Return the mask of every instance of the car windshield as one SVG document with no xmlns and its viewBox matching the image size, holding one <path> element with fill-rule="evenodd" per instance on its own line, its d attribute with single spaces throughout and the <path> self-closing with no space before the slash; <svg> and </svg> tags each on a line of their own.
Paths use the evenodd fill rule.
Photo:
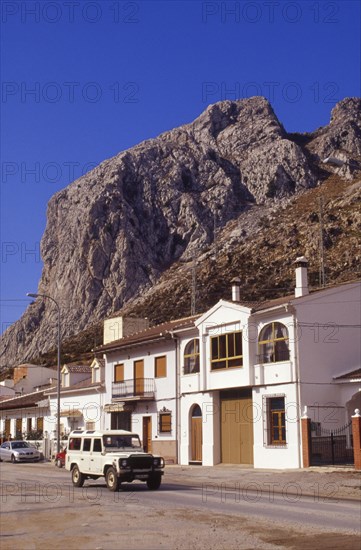
<svg viewBox="0 0 361 550">
<path fill-rule="evenodd" d="M 23 441 L 20 441 L 16 442 L 12 442 L 11 447 L 12 445 L 12 449 L 13 449 L 29 448 L 30 447 L 27 442 Z"/>
<path fill-rule="evenodd" d="M 135 435 L 118 435 L 104 435 L 103 440 L 104 446 L 106 451 L 110 452 L 119 449 L 129 448 L 132 449 L 140 449 L 141 447 L 140 443 L 139 436 Z"/>
</svg>

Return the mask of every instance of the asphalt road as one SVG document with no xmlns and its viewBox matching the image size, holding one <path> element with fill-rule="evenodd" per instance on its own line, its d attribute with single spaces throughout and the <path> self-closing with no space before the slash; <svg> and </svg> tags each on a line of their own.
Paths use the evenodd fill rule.
<svg viewBox="0 0 361 550">
<path fill-rule="evenodd" d="M 56 468 L 51 464 L 18 464 L 0 463 L 1 504 L 1 549 L 12 548 L 28 541 L 27 548 L 62 547 L 82 549 L 125 548 L 228 548 L 298 548 L 297 543 L 304 538 L 301 548 L 307 548 L 306 540 L 310 542 L 310 548 L 335 548 L 360 549 L 361 506 L 359 501 L 301 495 L 299 488 L 289 483 L 286 491 L 276 492 L 277 472 L 272 476 L 272 480 L 262 484 L 218 482 L 211 480 L 200 482 L 193 476 L 188 479 L 184 471 L 180 477 L 175 470 L 166 471 L 161 488 L 157 491 L 149 491 L 144 483 L 125 484 L 121 492 L 115 493 L 108 491 L 103 480 L 86 481 L 83 488 L 73 488 L 68 471 Z M 53 534 L 51 542 L 44 533 L 45 524 Z M 325 547 L 316 538 L 322 535 Z M 119 526 L 127 525 L 127 534 Z M 104 528 L 107 535 L 104 539 Z"/>
</svg>

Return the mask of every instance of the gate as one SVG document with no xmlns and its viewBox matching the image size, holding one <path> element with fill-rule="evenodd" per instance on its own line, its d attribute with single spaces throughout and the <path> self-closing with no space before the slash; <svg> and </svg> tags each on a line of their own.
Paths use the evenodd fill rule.
<svg viewBox="0 0 361 550">
<path fill-rule="evenodd" d="M 311 466 L 330 465 L 339 465 L 344 464 L 353 465 L 354 463 L 353 443 L 352 432 L 352 421 L 351 421 L 339 429 L 329 430 L 317 426 L 315 432 L 311 431 Z"/>
</svg>

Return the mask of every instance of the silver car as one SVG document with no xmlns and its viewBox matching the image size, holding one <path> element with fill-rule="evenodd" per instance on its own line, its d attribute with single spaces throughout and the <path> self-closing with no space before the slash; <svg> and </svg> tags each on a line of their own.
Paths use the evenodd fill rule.
<svg viewBox="0 0 361 550">
<path fill-rule="evenodd" d="M 0 447 L 0 461 L 10 461 L 14 463 L 17 462 L 36 461 L 40 461 L 40 454 L 38 450 L 30 445 L 25 441 L 21 440 L 7 441 L 3 443 Z"/>
</svg>

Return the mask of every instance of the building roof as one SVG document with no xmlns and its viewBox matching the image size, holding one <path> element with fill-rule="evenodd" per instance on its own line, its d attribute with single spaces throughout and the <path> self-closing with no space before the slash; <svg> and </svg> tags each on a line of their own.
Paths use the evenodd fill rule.
<svg viewBox="0 0 361 550">
<path fill-rule="evenodd" d="M 176 331 L 193 327 L 195 322 L 201 315 L 194 315 L 189 317 L 170 321 L 148 328 L 123 338 L 98 347 L 96 351 L 109 351 L 117 349 L 123 349 L 142 343 L 148 343 L 171 338 L 171 334 Z"/>
<path fill-rule="evenodd" d="M 1 401 L 0 404 L 0 410 L 6 410 L 13 409 L 30 407 L 35 406 L 44 399 L 44 391 L 38 391 L 32 393 L 26 394 Z"/>
<path fill-rule="evenodd" d="M 339 376 L 333 377 L 334 380 L 347 381 L 361 380 L 361 368 L 359 368 L 346 373 L 345 373 Z"/>
<path fill-rule="evenodd" d="M 61 395 L 62 395 L 68 392 L 72 392 L 77 390 L 92 389 L 101 386 L 102 384 L 101 382 L 97 382 L 93 383 L 92 378 L 88 378 L 86 379 L 69 386 L 63 387 L 61 387 L 60 391 Z M 49 390 L 45 392 L 45 396 L 48 396 L 53 395 L 57 393 L 57 389 L 53 387 Z"/>
<path fill-rule="evenodd" d="M 91 369 L 89 365 L 69 364 L 65 364 L 63 368 L 65 367 L 69 373 L 91 373 Z"/>
</svg>

